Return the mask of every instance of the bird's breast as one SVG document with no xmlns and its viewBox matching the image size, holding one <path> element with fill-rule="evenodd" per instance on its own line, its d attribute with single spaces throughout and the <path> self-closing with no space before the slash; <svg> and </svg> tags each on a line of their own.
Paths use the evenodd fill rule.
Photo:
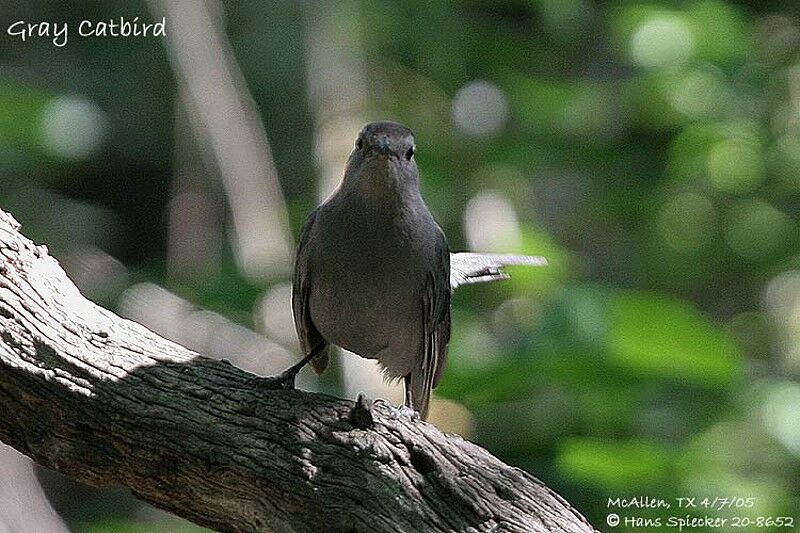
<svg viewBox="0 0 800 533">
<path fill-rule="evenodd" d="M 398 350 L 397 346 L 403 346 L 411 354 L 416 354 L 421 338 L 421 298 L 431 266 L 435 260 L 427 251 L 433 249 L 416 228 L 400 228 L 396 221 L 378 215 L 360 219 L 361 213 L 332 213 L 344 218 L 337 220 L 320 220 L 320 231 L 315 237 L 315 255 L 311 258 L 309 308 L 314 324 L 326 340 L 368 358 L 383 358 L 381 354 Z"/>
</svg>

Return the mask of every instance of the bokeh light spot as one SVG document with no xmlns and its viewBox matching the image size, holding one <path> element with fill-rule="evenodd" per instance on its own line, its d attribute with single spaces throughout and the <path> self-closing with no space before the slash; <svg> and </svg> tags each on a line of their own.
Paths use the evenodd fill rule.
<svg viewBox="0 0 800 533">
<path fill-rule="evenodd" d="M 674 109 L 687 117 L 694 118 L 712 115 L 720 110 L 728 93 L 728 89 L 723 78 L 717 70 L 710 68 L 706 69 L 694 69 L 677 76 L 667 88 L 667 98 Z"/>
<path fill-rule="evenodd" d="M 105 113 L 94 103 L 84 98 L 71 96 L 62 96 L 54 99 L 46 105 L 42 112 L 40 125 L 42 140 L 45 148 L 53 154 L 62 158 L 78 160 L 87 158 L 97 152 L 104 142 L 108 127 L 108 123 Z"/>
<path fill-rule="evenodd" d="M 800 457 L 800 384 L 789 382 L 785 382 L 775 386 L 769 393 L 762 409 L 762 418 L 767 429 L 779 442 L 795 455 Z"/>
<path fill-rule="evenodd" d="M 736 193 L 751 191 L 757 187 L 763 180 L 765 176 L 765 167 L 761 148 L 758 143 L 747 139 L 726 139 L 713 144 L 708 153 L 706 163 L 708 178 L 714 187 L 725 192 Z"/>
<path fill-rule="evenodd" d="M 508 105 L 506 95 L 499 87 L 487 81 L 480 80 L 469 83 L 460 89 L 455 96 L 452 106 L 453 117 L 459 128 L 466 134 L 476 136 L 488 136 L 496 133 L 505 125 L 508 115 Z"/>
<path fill-rule="evenodd" d="M 757 260 L 767 258 L 785 242 L 791 231 L 792 223 L 786 214 L 766 202 L 759 200 L 748 200 L 735 204 L 729 212 L 729 218 L 725 232 L 725 239 L 730 248 L 739 256 L 746 259 Z"/>
<path fill-rule="evenodd" d="M 660 13 L 649 18 L 642 23 L 633 34 L 630 45 L 631 56 L 635 63 L 645 67 L 662 67 L 684 62 L 692 56 L 695 46 L 695 41 L 689 26 L 683 17 L 674 14 Z"/>
<path fill-rule="evenodd" d="M 510 199 L 498 191 L 487 190 L 479 193 L 469 200 L 464 213 L 464 222 L 466 237 L 471 249 L 482 251 L 505 252 L 509 253 L 520 249 L 522 238 L 521 231 L 516 212 Z"/>
</svg>

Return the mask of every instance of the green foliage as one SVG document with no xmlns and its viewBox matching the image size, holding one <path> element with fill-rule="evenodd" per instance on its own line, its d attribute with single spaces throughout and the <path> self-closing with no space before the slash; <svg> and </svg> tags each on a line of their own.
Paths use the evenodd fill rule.
<svg viewBox="0 0 800 533">
<path fill-rule="evenodd" d="M 714 325 L 684 301 L 648 294 L 623 292 L 615 295 L 609 300 L 608 335 L 607 339 L 609 358 L 617 365 L 647 377 L 657 377 L 710 387 L 726 387 L 738 383 L 743 373 L 742 354 L 729 334 Z"/>
<path fill-rule="evenodd" d="M 661 486 L 670 474 L 671 452 L 666 446 L 640 440 L 618 441 L 620 442 L 591 438 L 568 438 L 559 447 L 556 463 L 564 473 L 578 483 L 595 484 L 614 491 L 630 491 L 631 486 L 640 491 L 646 491 Z"/>
</svg>

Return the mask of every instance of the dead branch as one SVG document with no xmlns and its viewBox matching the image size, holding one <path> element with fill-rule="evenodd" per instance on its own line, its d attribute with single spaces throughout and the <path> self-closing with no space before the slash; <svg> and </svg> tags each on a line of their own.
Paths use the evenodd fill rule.
<svg viewBox="0 0 800 533">
<path fill-rule="evenodd" d="M 13 218 L 0 210 L 0 439 L 43 465 L 93 485 L 123 484 L 141 499 L 193 521 L 221 531 L 338 532 L 446 532 L 590 532 L 595 530 L 566 501 L 528 473 L 504 464 L 478 446 L 406 417 L 395 418 L 386 404 L 368 405 L 300 391 L 263 392 L 251 384 L 252 375 L 225 362 L 200 356 L 86 300 L 47 251 L 21 235 Z"/>
</svg>

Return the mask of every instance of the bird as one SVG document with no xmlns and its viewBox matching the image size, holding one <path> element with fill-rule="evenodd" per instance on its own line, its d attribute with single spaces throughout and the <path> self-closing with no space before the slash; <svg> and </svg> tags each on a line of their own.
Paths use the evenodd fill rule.
<svg viewBox="0 0 800 533">
<path fill-rule="evenodd" d="M 345 167 L 343 179 L 337 190 L 308 216 L 301 231 L 296 253 L 292 293 L 292 309 L 295 326 L 304 358 L 271 381 L 283 388 L 294 388 L 295 375 L 308 363 L 320 374 L 328 367 L 330 346 L 334 345 L 378 362 L 387 380 L 403 380 L 405 393 L 404 406 L 418 413 L 422 420 L 427 419 L 432 391 L 441 380 L 447 359 L 451 328 L 451 292 L 460 285 L 508 278 L 500 267 L 511 264 L 545 264 L 544 258 L 512 255 L 491 255 L 466 252 L 450 254 L 445 234 L 435 220 L 421 194 L 414 133 L 404 125 L 390 121 L 377 121 L 365 125 L 358 135 Z"/>
</svg>

